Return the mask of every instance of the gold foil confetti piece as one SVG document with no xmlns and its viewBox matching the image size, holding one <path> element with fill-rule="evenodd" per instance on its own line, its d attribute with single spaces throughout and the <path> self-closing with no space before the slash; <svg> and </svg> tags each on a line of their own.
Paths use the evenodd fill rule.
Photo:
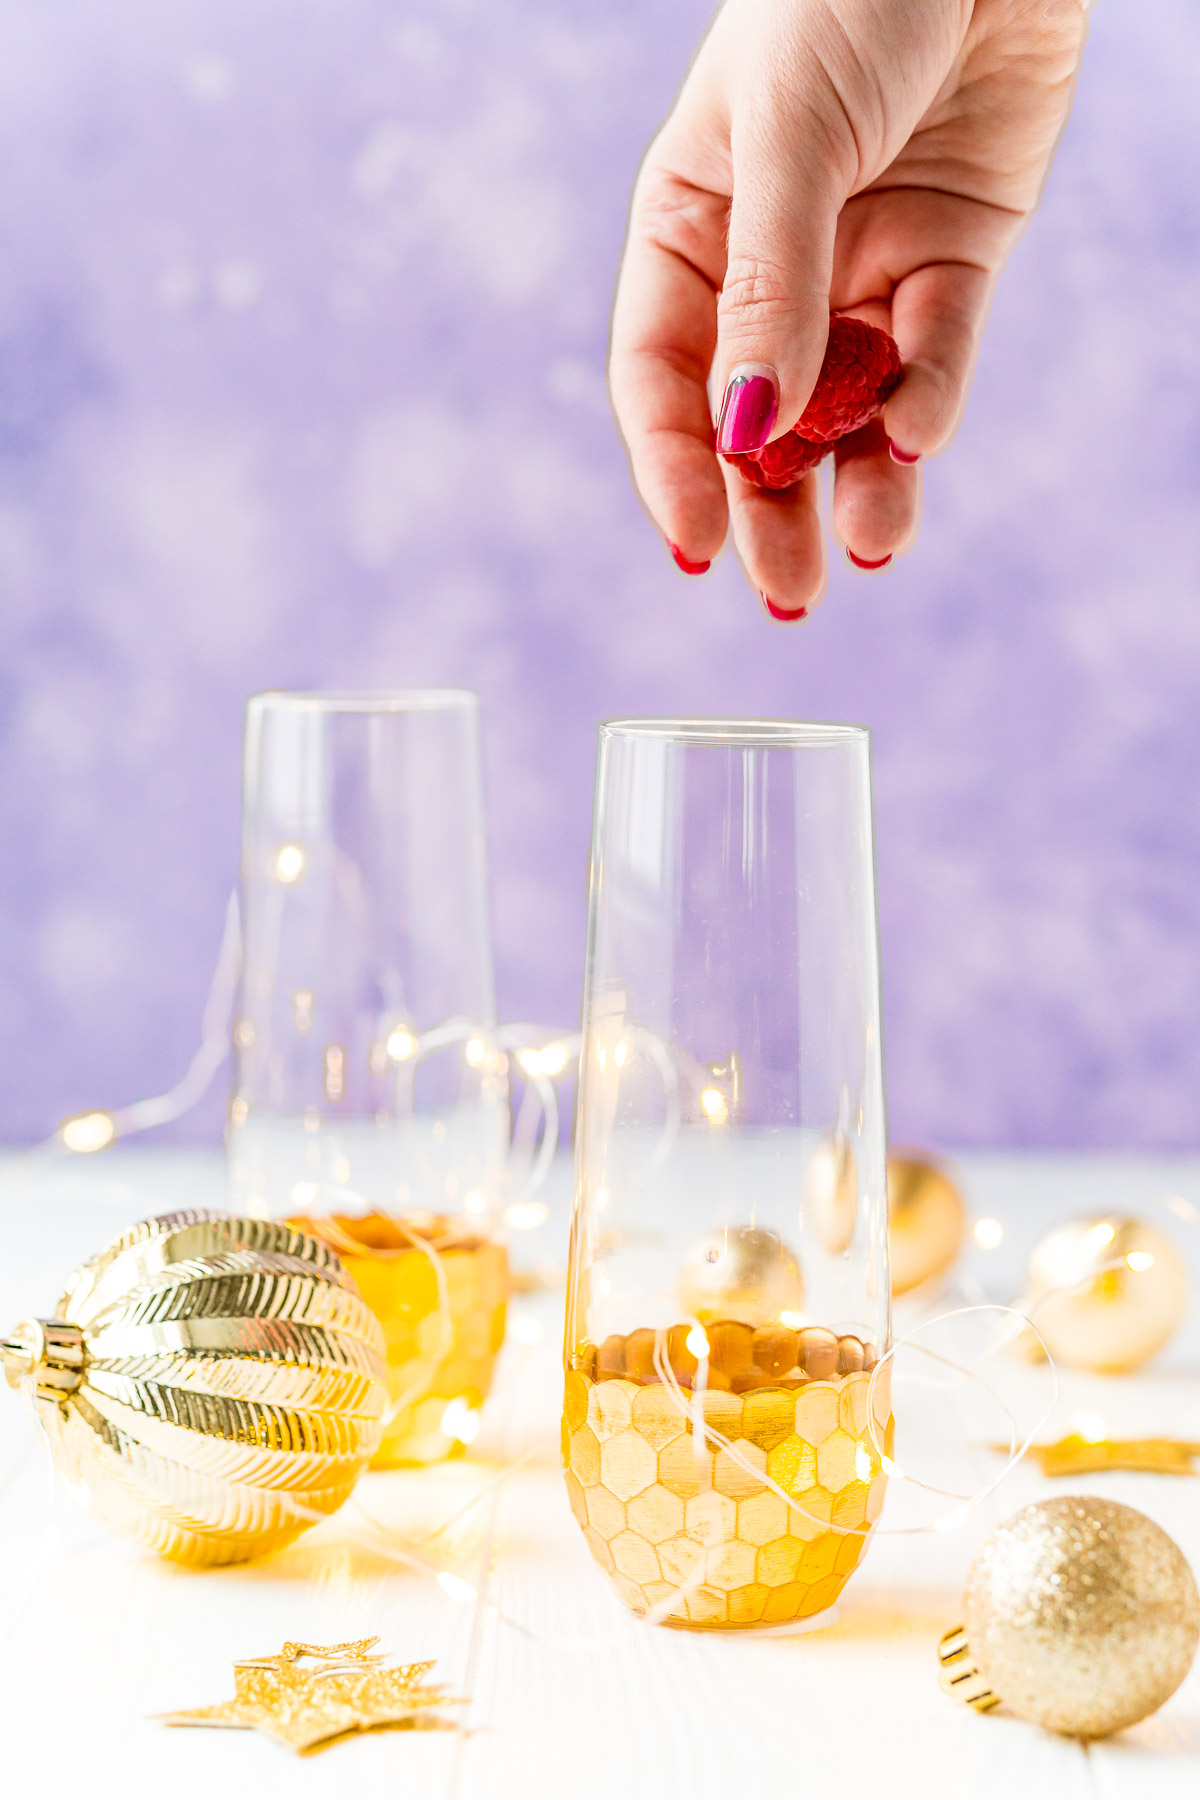
<svg viewBox="0 0 1200 1800">
<path fill-rule="evenodd" d="M 311 1751 L 351 1734 L 387 1728 L 414 1727 L 431 1708 L 466 1704 L 463 1698 L 446 1695 L 440 1687 L 423 1685 L 433 1662 L 384 1666 L 385 1658 L 370 1654 L 379 1638 L 326 1647 L 290 1642 L 275 1656 L 245 1660 L 234 1665 L 235 1698 L 214 1706 L 156 1716 L 166 1725 L 254 1729 L 299 1754 Z"/>
<path fill-rule="evenodd" d="M 1070 1434 L 1051 1444 L 1032 1446 L 1028 1453 L 1046 1477 L 1072 1476 L 1114 1470 L 1179 1475 L 1196 1475 L 1193 1458 L 1200 1456 L 1200 1443 L 1159 1438 L 1090 1440 L 1079 1434 Z M 1010 1454 L 1010 1446 L 993 1444 L 989 1448 L 1006 1456 Z"/>
</svg>

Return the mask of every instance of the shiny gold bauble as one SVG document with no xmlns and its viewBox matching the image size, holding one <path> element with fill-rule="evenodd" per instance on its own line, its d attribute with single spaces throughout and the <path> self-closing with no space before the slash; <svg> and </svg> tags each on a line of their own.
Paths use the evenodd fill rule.
<svg viewBox="0 0 1200 1800">
<path fill-rule="evenodd" d="M 740 1321 L 755 1327 L 795 1314 L 784 1322 L 800 1325 L 804 1283 L 795 1256 L 774 1232 L 745 1225 L 716 1231 L 695 1244 L 685 1255 L 680 1271 L 679 1296 L 684 1312 L 704 1323 L 718 1319 Z"/>
<path fill-rule="evenodd" d="M 1056 1227 L 1038 1244 L 1029 1262 L 1029 1289 L 1025 1308 L 1053 1357 L 1074 1368 L 1101 1373 L 1127 1372 L 1143 1365 L 1169 1341 L 1183 1318 L 1188 1302 L 1187 1272 L 1175 1245 L 1161 1231 L 1134 1218 L 1097 1214 Z"/>
<path fill-rule="evenodd" d="M 891 1285 L 894 1294 L 901 1295 L 948 1272 L 960 1252 L 966 1228 L 966 1208 L 960 1191 L 939 1162 L 910 1150 L 888 1155 L 887 1164 Z"/>
<path fill-rule="evenodd" d="M 965 1635 L 971 1656 L 999 1701 L 1019 1716 L 1062 1734 L 1085 1738 L 1104 1737 L 1150 1715 L 1178 1688 L 1191 1666 L 1200 1636 L 1200 1595 L 1183 1553 L 1163 1530 L 1131 1507 L 1089 1496 L 1070 1496 L 1039 1502 L 1015 1514 L 985 1541 L 969 1573 L 965 1597 Z"/>
<path fill-rule="evenodd" d="M 812 1154 L 805 1173 L 803 1191 L 803 1218 L 819 1242 L 830 1255 L 843 1255 L 852 1243 L 857 1223 L 859 1195 L 857 1169 L 852 1149 L 844 1137 L 836 1135 L 822 1142 Z"/>
<path fill-rule="evenodd" d="M 27 1321 L 1 1347 L 10 1385 L 32 1387 L 54 1461 L 88 1510 L 108 1526 L 175 1560 L 195 1565 L 233 1563 L 276 1550 L 340 1506 L 378 1445 L 386 1396 L 383 1332 L 332 1252 L 314 1238 L 278 1223 L 190 1210 L 144 1221 L 119 1237 L 73 1275 L 52 1319 Z"/>
</svg>

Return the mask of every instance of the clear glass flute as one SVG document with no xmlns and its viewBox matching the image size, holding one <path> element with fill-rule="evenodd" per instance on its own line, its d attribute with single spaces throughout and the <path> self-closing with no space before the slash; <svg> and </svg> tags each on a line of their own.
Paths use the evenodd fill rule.
<svg viewBox="0 0 1200 1800">
<path fill-rule="evenodd" d="M 335 1247 L 386 1329 L 392 1402 L 376 1466 L 434 1460 L 472 1440 L 504 1329 L 508 1261 L 498 1226 L 510 1135 L 508 1060 L 496 1046 L 477 697 L 459 689 L 361 693 L 265 693 L 249 700 L 245 729 L 242 885 L 243 965 L 227 1143 L 232 1204 L 241 1211 L 293 1219 Z"/>
<path fill-rule="evenodd" d="M 768 721 L 619 720 L 600 727 L 566 1340 L 563 1456 L 570 1502 L 593 1555 L 633 1611 L 673 1625 L 718 1628 L 788 1625 L 828 1609 L 857 1564 L 882 1504 L 892 1429 L 883 1355 L 889 1333 L 884 1103 L 868 732 L 858 727 Z"/>
</svg>

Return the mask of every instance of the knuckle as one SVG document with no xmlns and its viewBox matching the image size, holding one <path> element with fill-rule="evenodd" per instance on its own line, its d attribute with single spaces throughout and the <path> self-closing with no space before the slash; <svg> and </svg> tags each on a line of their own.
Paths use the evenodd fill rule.
<svg viewBox="0 0 1200 1800">
<path fill-rule="evenodd" d="M 796 317 L 801 310 L 793 278 L 783 266 L 760 258 L 739 258 L 729 262 L 718 303 L 718 315 L 723 324 L 737 325 L 741 321 L 784 323 Z"/>
</svg>

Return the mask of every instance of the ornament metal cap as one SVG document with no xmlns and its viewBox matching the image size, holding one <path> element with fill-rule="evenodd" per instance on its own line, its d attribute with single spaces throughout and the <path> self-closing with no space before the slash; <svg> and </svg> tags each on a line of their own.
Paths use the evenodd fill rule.
<svg viewBox="0 0 1200 1800">
<path fill-rule="evenodd" d="M 82 1331 L 71 1323 L 60 1320 L 33 1319 L 19 1322 L 10 1338 L 0 1341 L 0 1354 L 9 1386 L 19 1388 L 32 1378 L 37 1399 L 62 1403 L 83 1384 L 86 1359 L 86 1350 Z"/>
<path fill-rule="evenodd" d="M 939 1684 L 943 1692 L 982 1713 L 988 1712 L 1001 1704 L 1001 1697 L 994 1693 L 972 1655 L 964 1627 L 958 1624 L 943 1634 L 938 1647 Z"/>
</svg>

